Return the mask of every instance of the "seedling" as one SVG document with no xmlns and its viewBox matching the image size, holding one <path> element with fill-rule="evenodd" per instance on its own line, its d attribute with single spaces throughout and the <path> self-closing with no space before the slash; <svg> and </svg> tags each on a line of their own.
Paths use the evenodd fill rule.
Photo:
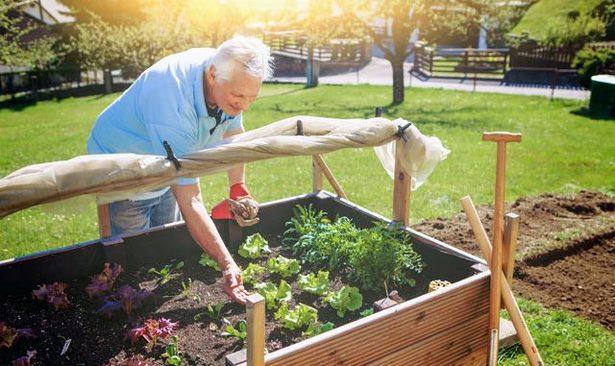
<svg viewBox="0 0 615 366">
<path fill-rule="evenodd" d="M 209 267 L 214 269 L 217 271 L 221 271 L 221 269 L 218 263 L 206 253 L 204 252 L 203 252 L 200 259 L 198 263 L 201 265 L 205 267 Z"/>
<path fill-rule="evenodd" d="M 211 304 L 207 304 L 205 312 L 199 313 L 194 316 L 194 320 L 196 321 L 200 320 L 203 316 L 207 316 L 210 320 L 215 321 L 219 320 L 220 318 L 221 311 L 225 304 L 222 300 L 212 306 Z"/>
<path fill-rule="evenodd" d="M 172 264 L 168 264 L 161 268 L 160 270 L 156 270 L 155 268 L 150 268 L 148 272 L 149 273 L 154 273 L 159 276 L 160 280 L 160 284 L 164 284 L 171 280 L 174 271 L 178 271 L 180 269 L 184 266 L 184 262 L 180 261 L 174 265 Z"/>
<path fill-rule="evenodd" d="M 186 298 L 188 298 L 192 295 L 192 299 L 197 302 L 201 302 L 201 298 L 199 294 L 193 292 L 193 282 L 191 278 L 188 278 L 188 282 L 184 282 L 182 279 L 181 286 L 182 286 L 181 295 Z"/>
<path fill-rule="evenodd" d="M 268 243 L 259 233 L 257 233 L 247 237 L 245 242 L 241 244 L 238 251 L 239 255 L 244 258 L 255 259 L 260 257 L 264 253 L 271 253 Z"/>
<path fill-rule="evenodd" d="M 290 277 L 300 272 L 301 268 L 297 259 L 289 259 L 282 256 L 277 256 L 279 257 L 272 258 L 267 261 L 267 268 L 270 272 L 279 274 L 281 277 L 286 278 Z"/>
<path fill-rule="evenodd" d="M 249 284 L 254 285 L 260 277 L 260 275 L 264 273 L 265 272 L 265 268 L 255 263 L 251 263 L 243 270 L 242 271 L 242 276 L 244 284 Z"/>
<path fill-rule="evenodd" d="M 103 295 L 111 291 L 114 284 L 120 274 L 124 271 L 121 265 L 115 264 L 105 263 L 103 271 L 99 274 L 95 276 L 92 276 L 90 284 L 85 289 L 87 293 L 90 298 L 97 297 L 103 297 Z"/>
<path fill-rule="evenodd" d="M 139 308 L 143 303 L 143 302 L 154 294 L 145 290 L 136 290 L 128 285 L 124 285 L 119 289 L 108 297 L 102 306 L 96 311 L 109 317 L 110 317 L 117 311 L 121 309 L 125 312 L 128 317 L 130 317 L 133 310 Z"/>
<path fill-rule="evenodd" d="M 142 327 L 137 327 L 130 330 L 125 337 L 130 339 L 133 345 L 137 343 L 142 337 L 146 342 L 146 349 L 148 353 L 151 352 L 159 340 L 162 340 L 176 334 L 178 324 L 172 322 L 168 319 L 164 318 L 158 319 L 149 319 L 145 321 Z"/>
<path fill-rule="evenodd" d="M 165 361 L 166 365 L 179 366 L 182 364 L 182 359 L 180 355 L 179 346 L 179 337 L 176 335 L 172 335 L 170 343 L 166 347 L 165 353 L 161 356 L 167 360 Z"/>
<path fill-rule="evenodd" d="M 32 291 L 32 295 L 34 299 L 41 301 L 45 301 L 56 311 L 61 310 L 59 309 L 67 308 L 70 303 L 68 299 L 67 295 L 64 291 L 68 286 L 64 283 L 55 282 L 51 284 L 46 284 L 40 285 L 38 289 Z"/>
<path fill-rule="evenodd" d="M 325 271 L 319 271 L 317 275 L 313 273 L 309 273 L 306 275 L 299 275 L 298 281 L 298 285 L 301 290 L 315 295 L 322 296 L 326 296 L 330 292 L 329 287 L 329 272 Z"/>
<path fill-rule="evenodd" d="M 278 310 L 274 315 L 275 319 L 280 320 L 284 328 L 291 330 L 298 329 L 302 327 L 311 325 L 317 321 L 317 310 L 314 308 L 300 302 L 293 310 L 289 310 L 287 302 L 283 302 Z"/>
<path fill-rule="evenodd" d="M 276 307 L 277 303 L 290 301 L 292 298 L 292 293 L 290 285 L 285 281 L 281 279 L 279 286 L 277 286 L 273 283 L 269 282 L 265 283 L 259 283 L 255 285 L 256 291 L 264 297 L 266 301 L 266 307 L 270 310 Z"/>
<path fill-rule="evenodd" d="M 330 322 L 323 323 L 317 322 L 316 322 L 309 324 L 309 325 L 306 331 L 302 333 L 302 335 L 308 337 L 312 337 L 323 333 L 333 329 L 334 328 L 334 324 Z"/>
<path fill-rule="evenodd" d="M 337 312 L 336 312 L 339 317 L 344 317 L 347 310 L 351 311 L 358 310 L 362 305 L 363 298 L 359 291 L 356 287 L 343 287 L 340 291 L 332 293 L 326 299 L 329 303 Z"/>
<path fill-rule="evenodd" d="M 31 329 L 29 328 L 14 328 L 7 325 L 3 322 L 0 322 L 0 348 L 11 348 L 16 341 L 23 338 L 36 338 Z"/>
<path fill-rule="evenodd" d="M 247 326 L 245 320 L 240 320 L 238 323 L 236 328 L 224 317 L 223 320 L 226 325 L 225 330 L 222 334 L 224 336 L 228 336 L 235 337 L 240 343 L 242 347 L 245 343 L 247 339 Z"/>
</svg>

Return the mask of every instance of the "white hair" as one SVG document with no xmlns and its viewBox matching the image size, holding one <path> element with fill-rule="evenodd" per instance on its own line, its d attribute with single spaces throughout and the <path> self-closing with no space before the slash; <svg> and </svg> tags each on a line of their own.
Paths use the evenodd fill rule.
<svg viewBox="0 0 615 366">
<path fill-rule="evenodd" d="M 223 81 L 229 81 L 236 67 L 238 67 L 250 76 L 255 77 L 263 81 L 271 77 L 273 73 L 273 61 L 270 55 L 270 49 L 258 38 L 239 35 L 234 35 L 232 38 L 226 41 L 219 46 L 216 53 L 211 60 L 210 65 L 214 65 L 216 72 L 216 77 Z"/>
</svg>

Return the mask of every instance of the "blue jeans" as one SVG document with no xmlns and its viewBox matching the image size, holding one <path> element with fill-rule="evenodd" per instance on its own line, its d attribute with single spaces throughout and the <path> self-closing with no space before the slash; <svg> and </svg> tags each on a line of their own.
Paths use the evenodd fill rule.
<svg viewBox="0 0 615 366">
<path fill-rule="evenodd" d="M 153 227 L 175 222 L 181 220 L 181 215 L 176 201 L 171 189 L 158 197 L 150 199 L 134 201 L 126 200 L 115 202 L 109 204 L 109 213 L 111 225 L 112 235 L 118 235 L 131 232 L 147 230 Z"/>
</svg>

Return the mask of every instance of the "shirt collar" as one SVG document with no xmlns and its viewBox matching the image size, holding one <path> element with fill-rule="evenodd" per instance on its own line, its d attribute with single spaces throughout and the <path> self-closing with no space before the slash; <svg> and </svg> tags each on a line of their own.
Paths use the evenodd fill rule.
<svg viewBox="0 0 615 366">
<path fill-rule="evenodd" d="M 198 117 L 201 118 L 207 117 L 208 115 L 205 102 L 205 97 L 203 85 L 203 77 L 207 64 L 203 63 L 196 74 L 193 84 L 194 94 L 194 104 Z"/>
</svg>

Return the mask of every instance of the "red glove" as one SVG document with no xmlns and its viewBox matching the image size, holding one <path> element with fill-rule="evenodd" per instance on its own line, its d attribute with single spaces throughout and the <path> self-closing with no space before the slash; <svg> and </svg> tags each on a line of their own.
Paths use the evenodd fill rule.
<svg viewBox="0 0 615 366">
<path fill-rule="evenodd" d="M 229 201 L 225 199 L 212 208 L 211 215 L 213 219 L 233 219 L 235 218 L 230 206 Z M 244 183 L 236 183 L 230 187 L 229 198 L 237 201 L 244 198 L 252 198 Z"/>
</svg>

